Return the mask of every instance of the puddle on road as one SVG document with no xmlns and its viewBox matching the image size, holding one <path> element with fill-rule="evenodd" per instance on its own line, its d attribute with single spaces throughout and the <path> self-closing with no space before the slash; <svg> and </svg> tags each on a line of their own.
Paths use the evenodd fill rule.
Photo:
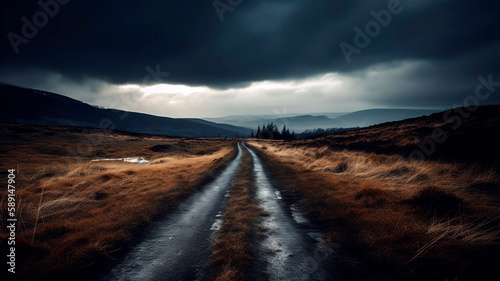
<svg viewBox="0 0 500 281">
<path fill-rule="evenodd" d="M 223 222 L 222 215 L 222 211 L 218 211 L 220 212 L 215 216 L 216 218 L 214 222 L 210 228 L 210 230 L 217 231 L 219 230 Z"/>
<path fill-rule="evenodd" d="M 277 199 L 281 200 L 282 198 L 280 191 L 275 191 L 275 195 Z"/>
<path fill-rule="evenodd" d="M 210 228 L 210 230 L 217 231 L 219 230 L 222 224 L 223 220 L 221 219 L 216 219 L 215 221 Z"/>
</svg>

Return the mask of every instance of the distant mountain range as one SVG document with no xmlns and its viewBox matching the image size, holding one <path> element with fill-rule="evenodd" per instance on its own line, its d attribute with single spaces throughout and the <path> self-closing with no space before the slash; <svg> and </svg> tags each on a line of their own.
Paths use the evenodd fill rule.
<svg viewBox="0 0 500 281">
<path fill-rule="evenodd" d="M 285 125 L 291 130 L 298 132 L 301 132 L 307 129 L 322 128 L 344 127 L 344 124 L 334 119 L 329 118 L 325 116 L 302 115 L 298 116 L 278 117 L 250 116 L 241 115 L 243 116 L 234 116 L 218 118 L 204 118 L 207 120 L 214 122 L 231 124 L 231 125 L 251 128 L 255 131 L 258 126 L 272 122 L 277 125 L 281 129 Z"/>
<path fill-rule="evenodd" d="M 273 122 L 281 129 L 285 124 L 291 131 L 298 133 L 308 129 L 365 127 L 386 122 L 395 121 L 427 115 L 438 112 L 434 110 L 394 109 L 371 109 L 348 113 L 325 113 L 303 114 L 261 115 L 236 115 L 218 118 L 206 118 L 202 119 L 188 118 L 172 118 L 105 108 L 90 105 L 65 96 L 49 92 L 0 84 L 0 96 L 2 100 L 0 107 L 0 122 L 54 126 L 69 126 L 114 129 L 128 132 L 163 135 L 181 137 L 224 137 L 249 136 L 252 129 L 256 130 L 257 126 Z"/>
<path fill-rule="evenodd" d="M 429 115 L 440 111 L 437 110 L 401 109 L 370 109 L 348 113 L 320 113 L 295 116 L 291 114 L 277 116 L 261 115 L 236 115 L 218 118 L 204 118 L 207 120 L 214 122 L 230 124 L 236 126 L 255 128 L 260 125 L 272 122 L 280 127 L 286 125 L 289 129 L 297 132 L 301 132 L 308 129 L 323 128 L 338 128 L 365 127 L 386 122 L 397 121 L 422 116 Z"/>
<path fill-rule="evenodd" d="M 128 112 L 114 109 L 106 109 L 90 105 L 74 99 L 61 95 L 44 91 L 30 89 L 0 84 L 0 96 L 2 100 L 0 104 L 0 122 L 54 126 L 69 126 L 112 129 L 130 132 L 182 137 L 226 137 L 246 136 L 250 135 L 250 129 L 226 124 L 220 124 L 200 119 L 179 119 L 155 116 L 141 113 Z"/>
</svg>

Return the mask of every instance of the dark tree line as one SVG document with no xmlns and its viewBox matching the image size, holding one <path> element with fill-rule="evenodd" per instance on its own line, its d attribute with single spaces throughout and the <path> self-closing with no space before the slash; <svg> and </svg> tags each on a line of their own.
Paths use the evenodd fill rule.
<svg viewBox="0 0 500 281">
<path fill-rule="evenodd" d="M 294 140 L 295 138 L 295 132 L 290 132 L 288 128 L 287 129 L 285 124 L 280 132 L 278 128 L 279 127 L 272 122 L 265 125 L 265 124 L 261 127 L 262 126 L 258 126 L 256 135 L 252 129 L 251 136 L 251 138 L 263 139 L 284 140 Z"/>
<path fill-rule="evenodd" d="M 310 129 L 303 131 L 303 132 L 296 135 L 296 139 L 300 139 L 312 137 L 337 133 L 355 130 L 360 128 L 358 127 L 354 127 L 352 128 L 330 128 L 324 129 L 320 128 L 316 129 Z"/>
<path fill-rule="evenodd" d="M 256 134 L 253 129 L 251 132 L 250 138 L 266 139 L 283 140 L 291 140 L 309 138 L 319 136 L 355 130 L 359 129 L 359 127 L 347 128 L 330 128 L 324 129 L 320 128 L 314 129 L 308 129 L 300 133 L 290 132 L 288 128 L 284 125 L 281 131 L 277 128 L 279 127 L 272 122 L 266 125 L 258 126 Z"/>
</svg>

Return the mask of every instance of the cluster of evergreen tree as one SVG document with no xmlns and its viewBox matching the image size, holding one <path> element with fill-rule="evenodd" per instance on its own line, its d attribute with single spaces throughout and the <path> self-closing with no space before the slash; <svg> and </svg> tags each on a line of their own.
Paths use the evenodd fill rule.
<svg viewBox="0 0 500 281">
<path fill-rule="evenodd" d="M 277 126 L 272 122 L 265 125 L 265 124 L 261 127 L 262 126 L 258 126 L 256 135 L 252 129 L 251 136 L 251 138 L 265 139 L 284 140 L 294 140 L 295 138 L 295 132 L 290 132 L 288 128 L 287 129 L 285 124 L 280 132 Z"/>
</svg>

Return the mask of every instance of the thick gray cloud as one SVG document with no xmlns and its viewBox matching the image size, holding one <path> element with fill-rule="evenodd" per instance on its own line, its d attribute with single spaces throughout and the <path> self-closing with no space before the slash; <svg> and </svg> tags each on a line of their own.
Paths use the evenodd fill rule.
<svg viewBox="0 0 500 281">
<path fill-rule="evenodd" d="M 223 13 L 224 21 L 220 20 L 211 0 L 131 1 L 94 0 L 82 1 L 74 0 L 59 6 L 59 11 L 25 44 L 20 44 L 16 55 L 8 36 L 11 31 L 22 37 L 23 17 L 31 21 L 41 7 L 34 1 L 1 1 L 0 6 L 1 29 L 0 62 L 0 81 L 19 85 L 66 90 L 62 94 L 72 95 L 91 102 L 99 100 L 101 93 L 90 85 L 82 85 L 90 81 L 112 85 L 141 84 L 149 73 L 146 67 L 153 69 L 159 64 L 161 71 L 171 73 L 160 80 L 148 79 L 148 83 L 162 83 L 209 87 L 221 91 L 231 88 L 245 88 L 255 82 L 267 80 L 284 81 L 300 80 L 328 73 L 337 73 L 349 81 L 357 81 L 366 85 L 353 90 L 368 92 L 373 95 L 351 93 L 360 98 L 359 103 L 383 106 L 445 107 L 459 101 L 475 90 L 478 75 L 493 74 L 500 81 L 500 65 L 497 60 L 500 56 L 500 2 L 491 0 L 461 1 L 401 0 L 398 7 L 402 11 L 392 15 L 390 20 L 367 45 L 351 55 L 348 63 L 339 45 L 344 42 L 356 47 L 354 26 L 363 29 L 373 18 L 372 11 L 378 12 L 397 0 L 370 1 L 324 0 L 244 0 L 231 11 Z M 377 68 L 379 78 L 365 77 Z M 346 102 L 338 97 L 327 97 L 330 102 Z M 498 103 L 500 99 L 494 96 L 487 102 Z M 400 67 L 406 62 L 412 62 L 404 70 Z M 42 0 L 43 3 L 57 0 Z"/>
</svg>

